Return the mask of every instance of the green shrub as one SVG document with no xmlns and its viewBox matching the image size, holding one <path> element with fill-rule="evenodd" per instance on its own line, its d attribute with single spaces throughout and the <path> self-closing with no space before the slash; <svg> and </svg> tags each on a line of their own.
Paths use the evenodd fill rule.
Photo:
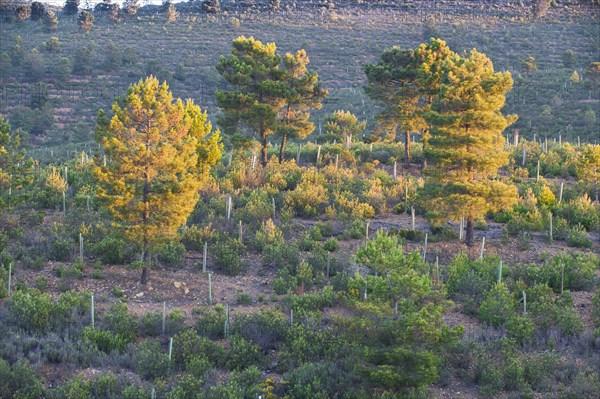
<svg viewBox="0 0 600 399">
<path fill-rule="evenodd" d="M 173 362 L 174 366 L 180 369 L 185 369 L 194 358 L 201 357 L 208 359 L 211 364 L 222 365 L 224 361 L 225 353 L 222 346 L 211 341 L 206 337 L 200 336 L 192 329 L 188 329 L 173 337 Z"/>
<path fill-rule="evenodd" d="M 190 373 L 197 378 L 204 380 L 208 372 L 214 368 L 214 366 L 207 357 L 203 356 L 196 356 L 187 362 L 185 368 L 186 372 Z"/>
<path fill-rule="evenodd" d="M 224 337 L 224 329 L 225 316 L 223 306 L 216 306 L 211 309 L 202 308 L 195 312 L 198 314 L 199 318 L 195 326 L 195 329 L 199 335 L 207 337 L 210 339 L 219 339 Z"/>
<path fill-rule="evenodd" d="M 138 320 L 136 316 L 128 313 L 127 306 L 122 303 L 113 303 L 104 316 L 103 321 L 107 328 L 116 335 L 121 337 L 128 342 L 133 342 L 137 337 L 139 330 Z"/>
<path fill-rule="evenodd" d="M 59 295 L 58 299 L 53 305 L 51 311 L 51 324 L 54 329 L 59 330 L 67 328 L 75 321 L 79 321 L 84 318 L 89 320 L 89 310 L 91 306 L 91 298 L 89 293 L 85 292 L 68 291 Z"/>
<path fill-rule="evenodd" d="M 168 376 L 170 369 L 170 365 L 168 355 L 160 346 L 158 342 L 153 341 L 149 341 L 141 344 L 138 349 L 135 360 L 136 368 L 136 373 L 143 377 L 144 379 L 153 380 L 158 378 Z"/>
<path fill-rule="evenodd" d="M 214 247 L 212 253 L 215 264 L 224 272 L 228 275 L 233 276 L 240 274 L 244 265 L 241 257 L 243 252 L 245 251 L 245 245 L 235 238 L 228 237 L 223 240 L 220 240 Z"/>
<path fill-rule="evenodd" d="M 398 231 L 398 235 L 403 238 L 412 241 L 423 241 L 425 236 L 425 233 L 421 231 L 414 230 L 408 229 L 401 229 Z"/>
<path fill-rule="evenodd" d="M 332 237 L 334 234 L 334 230 L 332 224 L 329 222 L 318 222 L 314 225 L 314 229 L 318 229 L 323 237 Z"/>
<path fill-rule="evenodd" d="M 266 266 L 271 266 L 275 267 L 279 270 L 286 269 L 290 272 L 293 272 L 301 262 L 300 252 L 297 246 L 291 243 L 283 243 L 276 243 L 266 246 L 263 250 L 263 264 Z"/>
<path fill-rule="evenodd" d="M 102 262 L 109 264 L 126 264 L 131 262 L 134 258 L 134 251 L 122 238 L 113 236 L 105 237 L 99 242 L 93 246 L 93 251 L 95 255 L 99 256 Z"/>
<path fill-rule="evenodd" d="M 506 324 L 506 329 L 508 336 L 514 339 L 521 345 L 528 342 L 532 339 L 535 332 L 535 326 L 533 322 L 530 318 L 523 316 L 519 316 L 515 315 L 515 316 L 509 318 Z"/>
<path fill-rule="evenodd" d="M 232 370 L 241 370 L 254 365 L 260 366 L 263 363 L 264 359 L 259 346 L 250 342 L 239 336 L 233 336 L 231 339 L 231 348 L 228 354 L 228 359 L 227 363 L 229 368 Z"/>
<path fill-rule="evenodd" d="M 562 253 L 551 258 L 540 265 L 536 264 L 517 264 L 512 269 L 513 278 L 516 280 L 523 279 L 528 285 L 541 284 L 547 284 L 554 289 L 555 292 L 560 292 L 562 283 L 562 288 L 576 291 L 588 289 L 593 284 L 595 277 L 595 271 L 597 268 L 600 260 L 592 254 Z"/>
<path fill-rule="evenodd" d="M 451 297 L 461 303 L 466 313 L 474 315 L 478 312 L 482 300 L 484 299 L 486 291 L 490 289 L 498 279 L 498 266 L 500 261 L 500 257 L 487 255 L 481 260 L 470 260 L 466 254 L 462 253 L 455 257 L 447 267 L 446 286 Z M 507 268 L 503 268 L 503 278 L 508 275 Z"/>
<path fill-rule="evenodd" d="M 59 236 L 55 236 L 52 240 L 50 244 L 49 259 L 62 262 L 70 260 L 72 256 L 74 247 L 74 243 L 67 240 Z"/>
<path fill-rule="evenodd" d="M 182 241 L 186 249 L 190 250 L 201 251 L 203 250 L 204 244 L 206 242 L 206 238 L 203 230 L 194 225 L 186 228 L 183 234 Z"/>
<path fill-rule="evenodd" d="M 582 225 L 573 226 L 569 231 L 567 239 L 567 245 L 571 247 L 586 248 L 591 248 L 592 242 L 590 238 L 589 238 L 585 229 Z"/>
<path fill-rule="evenodd" d="M 243 292 L 241 293 L 239 293 L 237 297 L 237 303 L 241 305 L 249 305 L 252 303 L 252 299 L 250 295 L 250 294 Z"/>
<path fill-rule="evenodd" d="M 501 282 L 497 282 L 487 294 L 480 306 L 479 313 L 481 320 L 493 326 L 498 327 L 503 325 L 514 315 L 515 307 L 515 301 L 505 284 Z"/>
<path fill-rule="evenodd" d="M 176 242 L 171 241 L 163 245 L 160 249 L 158 253 L 158 257 L 159 261 L 163 262 L 170 266 L 178 266 L 182 265 L 185 253 L 185 247 L 182 243 Z"/>
<path fill-rule="evenodd" d="M 366 229 L 366 225 L 360 220 L 354 220 L 351 224 L 349 228 L 344 232 L 344 238 L 360 239 L 365 237 Z"/>
<path fill-rule="evenodd" d="M 141 318 L 139 322 L 139 328 L 142 335 L 145 336 L 153 337 L 161 335 L 162 331 L 162 313 L 145 313 Z"/>
<path fill-rule="evenodd" d="M 211 387 L 210 392 L 208 397 L 215 399 L 253 398 L 257 397 L 262 393 L 259 389 L 259 385 L 261 381 L 261 372 L 256 366 L 252 366 L 240 371 L 233 371 L 230 375 L 226 383 L 216 386 Z"/>
<path fill-rule="evenodd" d="M 561 206 L 558 210 L 558 215 L 569 221 L 570 225 L 581 225 L 588 231 L 596 230 L 600 228 L 600 206 L 592 201 L 586 194 L 583 197 L 577 198 L 567 202 L 563 202 Z"/>
<path fill-rule="evenodd" d="M 284 300 L 284 303 L 289 307 L 295 310 L 301 310 L 310 311 L 319 310 L 333 305 L 335 301 L 335 294 L 332 286 L 326 286 L 319 292 L 313 294 L 295 295 L 287 295 Z"/>
<path fill-rule="evenodd" d="M 243 314 L 236 317 L 235 322 L 232 328 L 233 333 L 240 336 L 248 341 L 260 346 L 263 352 L 270 350 L 276 349 L 280 343 L 284 340 L 289 324 L 287 318 L 280 311 L 273 309 L 266 309 L 259 312 L 250 314 Z"/>
<path fill-rule="evenodd" d="M 329 252 L 334 252 L 338 250 L 339 248 L 339 244 L 338 240 L 334 238 L 329 238 L 331 239 L 327 240 L 323 246 L 324 249 Z"/>
<path fill-rule="evenodd" d="M 31 290 L 27 292 L 21 291 L 14 291 L 8 305 L 10 319 L 13 324 L 30 332 L 44 333 L 50 325 L 50 318 L 52 306 L 52 302 L 49 294 L 40 293 L 36 290 Z"/>
<path fill-rule="evenodd" d="M 45 397 L 45 392 L 43 383 L 35 374 L 28 363 L 20 361 L 10 366 L 4 359 L 0 358 L 0 398 L 36 399 Z"/>
<path fill-rule="evenodd" d="M 96 348 L 102 352 L 109 353 L 113 351 L 124 352 L 130 342 L 127 338 L 119 334 L 116 334 L 108 330 L 95 329 L 88 325 L 83 331 L 83 338 L 95 345 Z"/>
</svg>

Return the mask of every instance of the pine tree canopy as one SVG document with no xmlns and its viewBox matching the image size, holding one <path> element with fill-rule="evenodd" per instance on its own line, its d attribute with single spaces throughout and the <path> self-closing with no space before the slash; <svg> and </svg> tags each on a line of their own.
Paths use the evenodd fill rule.
<svg viewBox="0 0 600 399">
<path fill-rule="evenodd" d="M 111 215 L 115 227 L 123 231 L 126 237 L 138 246 L 144 263 L 142 281 L 147 277 L 147 267 L 157 246 L 176 237 L 178 228 L 184 224 L 199 198 L 198 191 L 205 181 L 209 170 L 221 157 L 220 136 L 218 131 L 214 132 L 205 112 L 191 101 L 174 100 L 166 82 L 161 84 L 152 76 L 129 87 L 124 98 L 116 100 L 112 108 L 114 115 L 109 121 L 100 110 L 97 127 L 97 139 L 102 145 L 108 159 L 107 164 L 96 167 L 96 174 L 99 184 L 98 195 Z"/>
</svg>

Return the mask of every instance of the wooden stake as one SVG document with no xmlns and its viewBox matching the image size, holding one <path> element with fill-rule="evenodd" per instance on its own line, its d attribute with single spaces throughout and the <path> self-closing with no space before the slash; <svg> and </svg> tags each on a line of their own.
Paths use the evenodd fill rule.
<svg viewBox="0 0 600 399">
<path fill-rule="evenodd" d="M 551 242 L 553 239 L 553 216 L 551 212 L 550 211 L 549 218 L 549 238 Z"/>
<path fill-rule="evenodd" d="M 229 195 L 227 199 L 227 220 L 230 220 L 231 215 L 232 201 L 231 195 Z"/>
<path fill-rule="evenodd" d="M 212 283 L 211 279 L 212 273 L 209 272 L 208 275 L 208 299 L 209 305 L 212 305 Z"/>
<path fill-rule="evenodd" d="M 94 296 L 92 293 L 91 298 L 91 324 L 92 328 L 95 328 L 95 312 L 94 308 L 95 308 Z"/>
<path fill-rule="evenodd" d="M 415 212 L 414 207 L 411 207 L 411 217 L 412 227 L 412 231 L 415 231 Z"/>
<path fill-rule="evenodd" d="M 66 216 L 66 194 L 64 190 L 62 194 L 63 198 L 63 216 Z"/>
<path fill-rule="evenodd" d="M 273 213 L 273 217 L 275 217 L 276 211 L 276 206 L 274 197 L 272 197 L 272 203 Z"/>
<path fill-rule="evenodd" d="M 563 195 L 564 182 L 561 182 L 560 186 L 559 197 L 559 205 L 562 201 Z"/>
<path fill-rule="evenodd" d="M 501 282 L 502 278 L 502 274 L 503 262 L 504 261 L 500 260 L 498 268 L 498 282 Z"/>
<path fill-rule="evenodd" d="M 483 258 L 485 243 L 485 235 L 482 239 L 482 242 L 480 252 L 480 259 L 484 259 Z"/>
<path fill-rule="evenodd" d="M 83 252 L 83 237 L 81 232 L 79 235 L 80 256 L 80 260 L 83 264 L 84 259 Z"/>
<path fill-rule="evenodd" d="M 332 253 L 328 252 L 327 261 L 326 276 L 329 280 L 330 271 L 331 255 L 331 254 Z"/>
<path fill-rule="evenodd" d="M 522 291 L 523 303 L 523 313 L 525 317 L 527 313 L 527 305 L 526 292 L 524 291 Z"/>
<path fill-rule="evenodd" d="M 203 255 L 202 272 L 202 273 L 206 273 L 207 259 L 207 242 L 204 242 Z"/>
<path fill-rule="evenodd" d="M 10 296 L 12 289 L 12 263 L 9 263 L 8 283 L 8 293 Z"/>
<path fill-rule="evenodd" d="M 537 165 L 537 170 L 536 181 L 539 181 L 540 175 L 540 161 L 538 158 Z"/>
<path fill-rule="evenodd" d="M 163 301 L 162 319 L 162 332 L 163 336 L 165 334 L 166 326 L 166 301 Z"/>
<path fill-rule="evenodd" d="M 319 164 L 320 158 L 321 149 L 321 145 L 318 145 L 317 152 L 316 163 Z"/>
<path fill-rule="evenodd" d="M 522 153 L 522 167 L 525 167 L 526 163 L 526 148 L 527 147 L 523 146 Z"/>
<path fill-rule="evenodd" d="M 405 191 L 404 202 L 405 202 L 404 206 L 405 210 L 404 212 L 405 214 L 408 213 L 408 186 L 405 181 Z"/>
<path fill-rule="evenodd" d="M 561 294 L 563 294 L 564 290 L 564 264 L 561 260 Z"/>
<path fill-rule="evenodd" d="M 393 173 L 393 177 L 394 181 L 397 180 L 397 161 L 394 162 Z"/>
<path fill-rule="evenodd" d="M 243 236 L 242 221 L 239 221 L 239 241 L 242 242 L 243 242 Z"/>
<path fill-rule="evenodd" d="M 370 224 L 371 223 L 367 222 L 366 227 L 365 237 L 368 242 L 369 236 L 369 228 Z"/>
<path fill-rule="evenodd" d="M 426 260 L 427 250 L 428 234 L 427 232 L 425 235 L 424 245 L 423 254 L 423 259 Z"/>
<path fill-rule="evenodd" d="M 296 162 L 298 164 L 300 163 L 301 151 L 301 147 L 302 147 L 301 143 L 298 143 L 297 155 Z"/>
<path fill-rule="evenodd" d="M 168 357 L 170 363 L 172 359 L 173 339 L 172 336 L 171 338 L 170 336 L 169 343 L 169 348 Z"/>
</svg>

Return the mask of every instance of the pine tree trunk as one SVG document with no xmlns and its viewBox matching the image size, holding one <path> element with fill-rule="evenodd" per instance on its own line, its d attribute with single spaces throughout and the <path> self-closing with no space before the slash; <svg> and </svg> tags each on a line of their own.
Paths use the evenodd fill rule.
<svg viewBox="0 0 600 399">
<path fill-rule="evenodd" d="M 287 140 L 287 134 L 283 134 L 281 144 L 279 156 L 279 163 L 282 163 L 284 160 L 284 151 Z"/>
<path fill-rule="evenodd" d="M 266 132 L 262 131 L 264 132 L 261 132 L 261 163 L 264 168 L 267 164 L 268 159 L 267 152 L 267 141 Z"/>
<path fill-rule="evenodd" d="M 408 164 L 410 163 L 410 144 L 411 140 L 410 136 L 410 132 L 406 131 L 405 134 L 405 163 Z"/>
<path fill-rule="evenodd" d="M 467 220 L 466 233 L 466 237 L 465 241 L 468 246 L 472 246 L 473 245 L 474 231 L 474 226 L 473 219 L 469 217 Z"/>
<path fill-rule="evenodd" d="M 143 267 L 140 281 L 141 284 L 144 285 L 147 283 L 148 277 L 148 269 L 147 267 Z"/>
</svg>

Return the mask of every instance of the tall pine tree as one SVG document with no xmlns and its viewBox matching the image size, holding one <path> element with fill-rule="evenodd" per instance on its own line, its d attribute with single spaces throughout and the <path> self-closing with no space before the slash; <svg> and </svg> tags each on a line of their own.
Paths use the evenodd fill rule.
<svg viewBox="0 0 600 399">
<path fill-rule="evenodd" d="M 285 103 L 283 81 L 285 71 L 280 68 L 281 57 L 276 52 L 276 45 L 272 43 L 264 44 L 252 37 L 248 38 L 241 36 L 233 41 L 231 54 L 227 57 L 222 56 L 216 68 L 229 84 L 236 87 L 232 90 L 218 90 L 216 94 L 217 105 L 223 110 L 223 114 L 219 117 L 219 124 L 225 133 L 233 135 L 239 134 L 240 122 L 254 134 L 258 135 L 261 147 L 261 161 L 264 167 L 267 163 L 267 137 L 276 132 L 278 113 Z"/>
<path fill-rule="evenodd" d="M 141 283 L 146 283 L 153 254 L 161 244 L 176 237 L 178 228 L 184 224 L 199 198 L 198 190 L 206 179 L 209 170 L 221 157 L 219 132 L 213 132 L 207 117 L 193 101 L 174 100 L 166 82 L 161 84 L 153 77 L 149 77 L 129 87 L 125 97 L 116 100 L 112 108 L 114 116 L 109 120 L 100 110 L 97 127 L 97 139 L 102 144 L 108 159 L 106 166 L 97 166 L 95 173 L 99 184 L 98 195 L 105 208 L 112 216 L 113 225 L 124 233 L 126 237 L 139 248 L 142 265 Z"/>
<path fill-rule="evenodd" d="M 405 49 L 395 46 L 383 52 L 378 63 L 366 65 L 365 70 L 368 81 L 366 92 L 372 98 L 380 102 L 384 106 L 384 110 L 377 118 L 379 130 L 386 140 L 395 140 L 397 130 L 404 132 L 405 156 L 405 163 L 410 162 L 411 155 L 410 150 L 412 133 L 423 134 L 423 141 L 425 145 L 428 135 L 429 126 L 424 117 L 424 113 L 430 108 L 434 96 L 439 90 L 439 72 L 444 61 L 454 54 L 441 39 L 431 39 L 429 43 L 420 45 L 417 49 Z"/>
<path fill-rule="evenodd" d="M 282 77 L 284 85 L 284 105 L 282 110 L 278 114 L 278 125 L 277 129 L 281 137 L 281 144 L 279 157 L 279 161 L 283 162 L 286 142 L 288 137 L 303 139 L 314 131 L 314 124 L 309 121 L 310 116 L 309 109 L 320 109 L 322 106 L 322 101 L 328 94 L 327 90 L 322 88 L 318 79 L 318 74 L 315 72 L 308 72 L 307 66 L 310 62 L 305 50 L 300 50 L 295 54 L 288 53 L 284 56 L 283 63 L 283 68 L 286 74 Z"/>
<path fill-rule="evenodd" d="M 489 211 L 498 211 L 514 204 L 517 197 L 517 188 L 498 179 L 498 169 L 508 164 L 508 152 L 504 147 L 503 131 L 517 119 L 515 115 L 505 116 L 501 111 L 505 104 L 506 93 L 511 89 L 513 82 L 509 72 L 495 73 L 491 59 L 473 49 L 470 54 L 463 57 L 456 55 L 444 62 L 440 75 L 440 90 L 434 99 L 430 111 L 425 114 L 425 119 L 431 127 L 431 137 L 424 153 L 430 165 L 425 171 L 426 179 L 422 197 L 431 217 L 440 221 L 449 219 L 458 220 L 464 216 L 467 222 L 466 243 L 472 244 L 475 220 L 482 217 Z"/>
</svg>

